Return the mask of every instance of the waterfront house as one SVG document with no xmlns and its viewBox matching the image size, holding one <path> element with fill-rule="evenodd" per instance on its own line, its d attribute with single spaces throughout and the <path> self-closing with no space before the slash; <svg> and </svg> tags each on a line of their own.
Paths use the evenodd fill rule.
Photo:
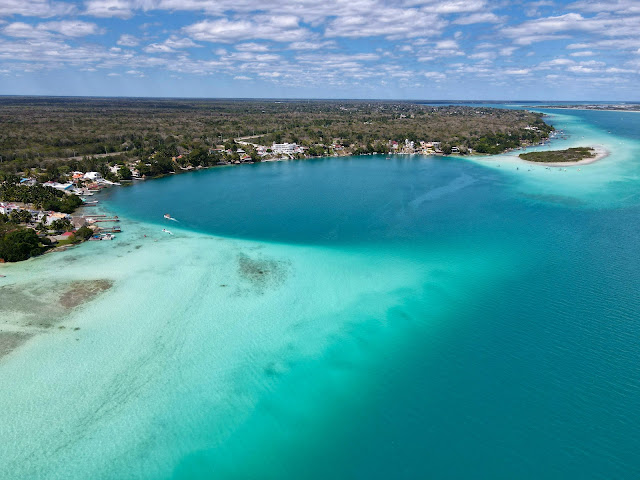
<svg viewBox="0 0 640 480">
<path fill-rule="evenodd" d="M 88 172 L 84 175 L 84 179 L 94 182 L 100 182 L 104 180 L 102 176 L 99 172 Z"/>
<path fill-rule="evenodd" d="M 273 143 L 271 148 L 274 154 L 295 154 L 298 147 L 296 143 Z"/>
<path fill-rule="evenodd" d="M 71 215 L 59 212 L 50 211 L 47 215 L 46 220 L 46 225 L 51 225 L 54 221 L 63 219 L 67 219 L 71 220 Z"/>
<path fill-rule="evenodd" d="M 8 203 L 0 202 L 0 214 L 8 215 L 13 211 L 18 211 L 19 209 L 16 205 L 12 203 Z"/>
<path fill-rule="evenodd" d="M 74 186 L 73 183 L 67 183 L 63 184 L 56 182 L 51 181 L 43 183 L 45 184 L 42 185 L 46 187 L 51 187 L 57 190 L 68 192 L 72 190 Z"/>
</svg>

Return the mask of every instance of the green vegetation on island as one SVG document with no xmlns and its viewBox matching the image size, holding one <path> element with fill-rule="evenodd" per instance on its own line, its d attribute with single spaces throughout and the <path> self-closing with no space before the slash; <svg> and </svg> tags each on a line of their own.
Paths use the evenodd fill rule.
<svg viewBox="0 0 640 480">
<path fill-rule="evenodd" d="M 532 162 L 545 163 L 571 163 L 595 157 L 596 153 L 594 149 L 590 147 L 575 147 L 564 150 L 531 152 L 520 154 L 519 157 L 524 160 Z"/>
</svg>

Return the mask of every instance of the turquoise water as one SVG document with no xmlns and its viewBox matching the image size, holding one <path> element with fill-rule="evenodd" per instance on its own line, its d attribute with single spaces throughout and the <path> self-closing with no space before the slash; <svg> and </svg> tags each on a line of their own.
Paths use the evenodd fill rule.
<svg viewBox="0 0 640 480">
<path fill-rule="evenodd" d="M 522 163 L 512 155 L 472 159 L 407 156 L 324 159 L 211 169 L 111 190 L 102 204 L 123 218 L 124 233 L 113 242 L 100 242 L 2 269 L 0 311 L 6 319 L 2 330 L 38 333 L 0 361 L 0 478 L 637 478 L 640 473 L 640 430 L 635 419 L 640 408 L 640 258 L 640 113 L 547 110 L 553 122 L 569 134 L 545 149 L 584 144 L 603 146 L 613 153 L 596 164 L 552 170 Z M 84 304 L 64 310 L 55 305 L 55 291 L 70 280 L 111 280 L 114 286 Z M 54 327 L 37 326 L 38 319 L 56 317 Z M 167 212 L 180 221 L 164 221 Z"/>
</svg>

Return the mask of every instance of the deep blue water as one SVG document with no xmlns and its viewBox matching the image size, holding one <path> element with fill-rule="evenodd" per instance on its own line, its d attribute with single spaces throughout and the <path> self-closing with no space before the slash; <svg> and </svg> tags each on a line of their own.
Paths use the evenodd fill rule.
<svg viewBox="0 0 640 480">
<path fill-rule="evenodd" d="M 586 197 L 536 194 L 518 184 L 527 180 L 459 159 L 408 157 L 362 157 L 265 164 L 217 169 L 170 177 L 111 192 L 109 202 L 123 215 L 160 224 L 166 211 L 180 220 L 179 226 L 211 234 L 290 244 L 329 246 L 347 251 L 369 249 L 420 261 L 435 251 L 443 261 L 461 251 L 471 265 L 483 257 L 495 262 L 471 278 L 459 278 L 460 291 L 438 297 L 438 278 L 424 278 L 424 296 L 418 295 L 388 311 L 386 321 L 405 325 L 379 344 L 372 341 L 366 359 L 354 367 L 361 382 L 369 385 L 365 395 L 355 390 L 346 395 L 329 388 L 318 393 L 327 396 L 319 424 L 311 418 L 300 419 L 299 430 L 291 437 L 254 419 L 229 440 L 229 446 L 205 453 L 176 471 L 178 477 L 247 478 L 247 472 L 262 472 L 262 478 L 640 478 L 640 279 L 640 204 L 598 203 L 599 190 Z M 640 143 L 640 113 L 562 111 L 598 129 Z M 306 398 L 315 379 L 311 375 L 282 384 L 279 395 Z M 636 164 L 629 165 L 629 181 L 611 186 L 622 197 L 637 192 Z M 232 469 L 219 469 L 225 454 L 246 450 Z M 246 444 L 252 435 L 265 437 L 255 445 Z M 339 345 L 325 355 L 341 357 Z"/>
</svg>

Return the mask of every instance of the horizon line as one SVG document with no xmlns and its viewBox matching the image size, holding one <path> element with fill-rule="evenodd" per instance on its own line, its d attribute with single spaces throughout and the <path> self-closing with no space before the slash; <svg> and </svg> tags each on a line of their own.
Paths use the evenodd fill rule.
<svg viewBox="0 0 640 480">
<path fill-rule="evenodd" d="M 154 99 L 161 100 L 225 100 L 248 101 L 355 101 L 396 102 L 415 103 L 419 102 L 440 103 L 454 102 L 457 103 L 510 103 L 514 102 L 527 103 L 561 102 L 564 103 L 583 103 L 587 102 L 596 103 L 640 103 L 640 100 L 597 100 L 593 99 L 587 100 L 583 99 L 579 100 L 558 100 L 548 99 L 542 100 L 520 99 L 428 99 L 360 98 L 324 97 L 192 97 L 170 96 L 135 96 L 113 95 L 58 95 L 36 94 L 0 94 L 0 98 L 27 98 L 94 99 L 138 99 L 142 100 L 146 99 L 150 100 Z"/>
</svg>

